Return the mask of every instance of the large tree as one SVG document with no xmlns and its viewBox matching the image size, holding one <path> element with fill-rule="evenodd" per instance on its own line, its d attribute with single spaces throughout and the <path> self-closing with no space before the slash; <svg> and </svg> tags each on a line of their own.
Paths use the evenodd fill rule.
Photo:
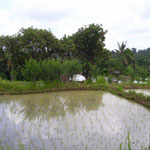
<svg viewBox="0 0 150 150">
<path fill-rule="evenodd" d="M 87 26 L 85 26 L 81 28 L 74 34 L 73 34 L 72 38 L 75 44 L 76 51 L 76 55 L 81 62 L 85 63 L 85 68 L 86 76 L 90 75 L 89 74 L 89 70 L 88 65 L 89 63 L 93 65 L 98 64 L 100 64 L 106 58 L 106 54 L 108 54 L 107 50 L 103 47 L 105 47 L 104 40 L 105 42 L 105 34 L 108 32 L 103 29 L 102 25 L 95 24 L 91 24 Z"/>
<path fill-rule="evenodd" d="M 75 55 L 75 45 L 71 37 L 72 36 L 68 36 L 64 35 L 60 40 L 61 46 L 61 50 L 59 52 L 60 57 L 64 60 L 65 59 L 73 59 L 75 57 L 74 53 Z"/>
<path fill-rule="evenodd" d="M 18 36 L 20 36 L 20 43 L 21 47 L 27 54 L 29 59 L 30 57 L 35 59 L 38 60 L 50 57 L 50 58 L 55 57 L 57 57 L 60 47 L 60 44 L 58 39 L 53 35 L 51 31 L 41 29 L 37 29 L 32 27 L 30 27 L 26 29 L 22 28 L 19 32 Z"/>
<path fill-rule="evenodd" d="M 18 68 L 18 65 L 21 65 L 23 61 L 23 59 L 21 58 L 26 57 L 23 54 L 23 53 L 20 48 L 19 41 L 19 37 L 16 35 L 12 35 L 14 36 L 1 36 L 0 39 L 0 55 L 1 67 L 4 67 L 2 72 L 6 74 L 7 74 L 8 79 L 9 77 L 12 78 L 12 76 L 10 76 L 10 74 L 13 70 Z"/>
</svg>

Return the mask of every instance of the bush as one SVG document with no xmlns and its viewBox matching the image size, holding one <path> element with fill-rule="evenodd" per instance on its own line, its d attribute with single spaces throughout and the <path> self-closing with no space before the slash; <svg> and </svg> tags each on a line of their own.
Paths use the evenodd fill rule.
<svg viewBox="0 0 150 150">
<path fill-rule="evenodd" d="M 0 73 L 0 78 L 3 79 L 7 79 L 7 77 L 4 73 Z"/>
<path fill-rule="evenodd" d="M 82 65 L 77 61 L 79 60 L 65 60 L 63 63 L 65 71 L 67 72 L 70 77 L 74 77 L 72 76 L 78 73 L 82 72 Z"/>
<path fill-rule="evenodd" d="M 10 75 L 11 73 L 12 80 L 16 81 L 15 80 L 17 79 L 18 73 L 16 70 L 11 70 Z"/>
<path fill-rule="evenodd" d="M 25 65 L 22 67 L 21 71 L 24 79 L 28 81 L 35 81 L 39 80 L 40 73 L 40 69 L 41 69 L 40 65 L 36 60 L 32 59 L 28 60 L 30 61 L 25 61 Z"/>
<path fill-rule="evenodd" d="M 62 75 L 65 73 L 66 73 L 71 77 L 73 77 L 73 75 L 81 72 L 82 70 L 82 65 L 77 61 L 79 60 L 67 60 L 63 62 L 59 59 L 55 60 L 55 59 L 42 60 L 39 62 L 33 59 L 29 59 L 31 60 L 25 62 L 25 65 L 21 68 L 21 72 L 24 78 L 24 80 L 31 81 L 43 80 L 45 83 L 48 82 L 54 81 L 56 80 L 60 80 Z"/>
<path fill-rule="evenodd" d="M 98 76 L 96 82 L 99 84 L 106 84 L 106 81 L 104 77 L 102 76 Z"/>
<path fill-rule="evenodd" d="M 96 81 L 96 85 L 97 84 L 103 89 L 104 87 L 104 89 L 108 87 L 108 84 L 103 76 L 98 76 Z"/>
<path fill-rule="evenodd" d="M 49 83 L 49 81 L 60 80 L 62 74 L 65 72 L 63 64 L 62 65 L 61 60 L 49 59 L 50 60 L 45 60 L 40 62 L 41 66 L 41 68 L 40 79 L 46 82 L 48 81 Z"/>
<path fill-rule="evenodd" d="M 91 76 L 94 78 L 98 78 L 96 77 L 100 74 L 100 70 L 98 66 L 94 65 L 90 65 Z"/>
</svg>

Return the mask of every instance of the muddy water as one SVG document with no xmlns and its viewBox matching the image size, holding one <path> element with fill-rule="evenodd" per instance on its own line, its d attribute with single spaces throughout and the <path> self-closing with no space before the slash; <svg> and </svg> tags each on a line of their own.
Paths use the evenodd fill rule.
<svg viewBox="0 0 150 150">
<path fill-rule="evenodd" d="M 150 143 L 150 111 L 140 105 L 115 96 L 109 93 L 100 91 L 70 91 L 68 92 L 58 92 L 43 94 L 39 94 L 15 96 L 0 96 L 0 150 L 1 147 L 13 149 L 38 150 L 36 149 L 51 150 L 118 150 L 121 143 L 123 148 L 128 147 L 126 138 L 129 131 L 130 131 L 130 137 L 132 150 L 140 150 L 142 145 L 145 149 Z"/>
</svg>

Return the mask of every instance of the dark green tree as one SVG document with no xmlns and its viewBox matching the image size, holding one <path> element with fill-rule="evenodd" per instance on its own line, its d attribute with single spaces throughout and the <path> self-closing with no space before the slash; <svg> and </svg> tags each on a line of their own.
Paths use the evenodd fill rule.
<svg viewBox="0 0 150 150">
<path fill-rule="evenodd" d="M 65 34 L 62 39 L 60 39 L 61 46 L 61 50 L 59 52 L 60 57 L 64 60 L 65 59 L 71 59 L 75 58 L 75 45 L 71 37 L 69 35 L 68 38 Z"/>
<path fill-rule="evenodd" d="M 55 58 L 53 57 L 57 58 L 58 56 L 59 51 L 60 47 L 60 43 L 58 39 L 51 33 L 51 31 L 40 29 L 35 29 L 32 27 L 30 27 L 26 29 L 22 28 L 19 32 L 18 34 L 20 37 L 20 43 L 21 47 L 23 50 L 27 55 L 27 59 L 30 59 L 30 57 L 34 59 L 38 60 L 46 58 Z"/>
<path fill-rule="evenodd" d="M 19 37 L 16 35 L 12 35 L 14 36 L 1 36 L 0 39 L 0 51 L 1 57 L 0 55 L 1 59 L 0 60 L 2 64 L 0 64 L 4 67 L 3 70 L 8 77 L 9 78 L 12 80 L 13 80 L 13 74 L 10 73 L 15 71 L 18 67 L 20 65 L 23 63 L 23 58 L 22 60 L 23 56 L 25 59 L 25 56 L 21 50 L 20 48 L 19 41 Z"/>
<path fill-rule="evenodd" d="M 76 56 L 79 60 L 85 64 L 84 71 L 86 76 L 88 77 L 90 74 L 90 66 L 88 65 L 89 63 L 92 65 L 99 64 L 103 61 L 103 57 L 107 52 L 108 51 L 104 48 L 105 46 L 104 42 L 105 40 L 105 34 L 108 32 L 103 30 L 102 25 L 94 24 L 90 24 L 89 26 L 85 26 L 81 28 L 74 34 L 73 34 L 72 38 L 75 44 L 76 52 Z"/>
</svg>

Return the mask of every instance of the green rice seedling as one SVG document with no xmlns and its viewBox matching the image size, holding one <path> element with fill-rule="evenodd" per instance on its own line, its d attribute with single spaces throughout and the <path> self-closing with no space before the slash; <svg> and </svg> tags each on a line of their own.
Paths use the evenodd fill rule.
<svg viewBox="0 0 150 150">
<path fill-rule="evenodd" d="M 96 148 L 97 150 L 98 146 L 96 143 Z"/>
<path fill-rule="evenodd" d="M 19 150 L 23 149 L 22 148 L 22 145 L 20 141 L 19 142 Z"/>
<path fill-rule="evenodd" d="M 55 150 L 56 150 L 56 142 L 55 144 Z"/>
<path fill-rule="evenodd" d="M 35 145 L 34 150 L 37 150 L 37 148 L 35 144 L 34 147 Z"/>
<path fill-rule="evenodd" d="M 43 140 L 43 150 L 45 150 L 45 144 Z"/>
<path fill-rule="evenodd" d="M 86 143 L 86 150 L 88 149 L 88 145 Z"/>
<path fill-rule="evenodd" d="M 29 143 L 29 150 L 31 150 L 31 145 Z"/>
<path fill-rule="evenodd" d="M 122 150 L 122 144 L 120 144 L 120 146 L 119 150 Z"/>
<path fill-rule="evenodd" d="M 0 150 L 4 150 L 4 148 L 1 144 L 0 149 Z"/>
<path fill-rule="evenodd" d="M 22 144 L 22 150 L 24 150 L 24 144 Z"/>
<path fill-rule="evenodd" d="M 141 150 L 144 150 L 143 145 L 141 145 Z"/>
</svg>

